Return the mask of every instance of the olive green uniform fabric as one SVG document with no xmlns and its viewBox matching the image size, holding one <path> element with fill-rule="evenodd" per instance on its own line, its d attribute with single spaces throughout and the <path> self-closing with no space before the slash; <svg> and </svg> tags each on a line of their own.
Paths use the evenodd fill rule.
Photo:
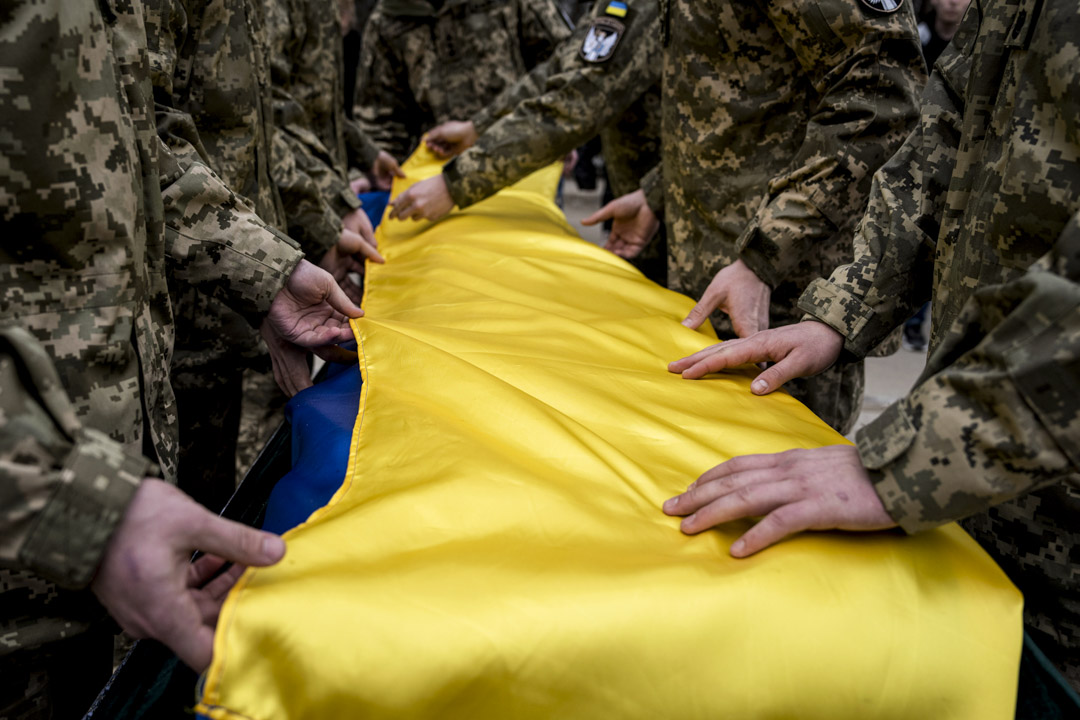
<svg viewBox="0 0 1080 720">
<path fill-rule="evenodd" d="M 616 196 L 634 191 L 644 176 L 659 160 L 659 84 L 662 58 L 659 37 L 659 9 L 655 0 L 628 0 L 625 18 L 605 15 L 610 0 L 599 0 L 588 17 L 551 57 L 515 83 L 471 119 L 479 136 L 475 145 L 447 164 L 442 171 L 451 196 L 459 207 L 467 207 L 555 161 L 600 132 L 609 181 Z M 582 47 L 595 17 L 610 17 L 625 27 L 612 55 L 602 62 L 587 62 L 582 56 Z"/>
<path fill-rule="evenodd" d="M 349 188 L 350 169 L 369 170 L 379 151 L 356 124 L 345 117 L 343 76 L 344 64 L 340 18 L 335 4 L 316 0 L 265 0 L 271 47 L 270 62 L 274 99 L 274 120 L 282 138 L 294 157 L 297 168 L 314 182 L 323 198 L 341 217 L 361 206 Z"/>
<path fill-rule="evenodd" d="M 228 186 L 250 201 L 261 218 L 296 237 L 305 251 L 317 259 L 341 234 L 341 218 L 330 208 L 311 179 L 297 168 L 290 151 L 275 129 L 269 61 L 269 29 L 262 0 L 143 0 L 158 132 L 182 164 L 200 161 L 212 168 Z M 207 506 L 218 511 L 232 494 L 236 478 L 236 459 L 241 418 L 242 376 L 246 366 L 269 369 L 258 329 L 217 299 L 188 286 L 173 286 L 177 323 L 173 378 L 179 409 L 182 460 L 180 486 Z M 258 444 L 258 437 L 245 441 Z"/>
<path fill-rule="evenodd" d="M 899 146 L 917 117 L 917 98 L 926 76 L 910 1 L 892 13 L 878 13 L 858 0 L 762 0 L 751 2 L 664 0 L 661 18 L 665 33 L 662 121 L 662 172 L 644 184 L 655 205 L 657 182 L 662 182 L 669 249 L 669 286 L 698 299 L 719 270 L 740 259 L 771 287 L 770 324 L 775 327 L 799 320 L 796 300 L 810 281 L 851 260 L 853 226 L 864 210 L 872 174 Z M 861 362 L 839 365 L 816 377 L 792 384 L 791 392 L 833 427 L 846 432 L 855 421 L 861 402 L 863 380 Z M 711 317 L 721 337 L 734 337 L 727 315 L 717 312 Z"/>
<path fill-rule="evenodd" d="M 890 515 L 910 533 L 960 519 L 1025 593 L 1025 619 L 1074 686 L 1080 688 L 1080 358 L 1080 78 L 1077 62 L 1080 8 L 1068 1 L 988 0 L 969 11 L 950 48 L 941 56 L 923 98 L 922 121 L 897 154 L 876 176 L 868 211 L 857 235 L 855 261 L 809 287 L 799 306 L 846 335 L 846 349 L 859 356 L 932 296 L 932 330 L 928 364 L 913 390 L 857 435 L 860 454 Z"/>
<path fill-rule="evenodd" d="M 33 658 L 88 630 L 104 613 L 85 589 L 138 482 L 158 465 L 167 480 L 177 478 L 177 411 L 169 381 L 174 325 L 167 283 L 189 283 L 235 307 L 256 322 L 302 256 L 295 244 L 271 230 L 201 162 L 178 162 L 156 136 L 142 5 L 80 0 L 19 0 L 7 3 L 0 24 L 0 64 L 6 79 L 0 105 L 6 131 L 0 135 L 0 181 L 5 239 L 0 254 L 0 576 L 0 709 L 41 706 L 41 698 L 11 697 L 12 683 L 29 673 Z M 49 686 L 39 675 L 15 693 Z"/>
<path fill-rule="evenodd" d="M 380 0 L 368 21 L 363 37 L 354 114 L 364 132 L 381 148 L 402 161 L 418 144 L 423 132 L 442 122 L 471 117 L 519 78 L 545 60 L 570 33 L 569 23 L 552 0 L 447 0 L 438 7 L 427 0 Z"/>
</svg>

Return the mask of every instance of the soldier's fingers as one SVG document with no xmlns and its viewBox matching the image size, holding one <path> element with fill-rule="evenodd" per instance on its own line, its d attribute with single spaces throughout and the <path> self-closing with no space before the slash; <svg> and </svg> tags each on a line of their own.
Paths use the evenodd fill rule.
<svg viewBox="0 0 1080 720">
<path fill-rule="evenodd" d="M 686 369 L 694 365 L 704 358 L 718 351 L 722 343 L 718 343 L 706 347 L 690 355 L 668 363 L 668 371 L 676 373 L 681 373 Z M 730 343 L 735 341 L 724 341 Z"/>
<path fill-rule="evenodd" d="M 407 212 L 411 206 L 413 201 L 410 189 L 403 192 L 390 202 L 391 208 L 390 219 L 403 219 L 403 213 Z"/>
<path fill-rule="evenodd" d="M 756 470 L 754 471 L 730 474 L 710 482 L 693 484 L 683 493 L 670 499 L 663 504 L 664 514 L 685 516 L 695 513 L 705 506 L 730 493 L 735 492 L 744 487 L 755 484 L 767 483 L 776 479 L 777 473 L 773 470 Z"/>
<path fill-rule="evenodd" d="M 328 275 L 327 280 L 327 286 L 325 292 L 325 300 L 331 309 L 349 318 L 358 318 L 363 316 L 363 310 L 348 297 L 337 282 L 333 278 Z"/>
<path fill-rule="evenodd" d="M 722 296 L 710 287 L 705 292 L 700 300 L 688 314 L 681 324 L 687 327 L 695 330 L 699 328 L 718 307 L 722 300 Z"/>
<path fill-rule="evenodd" d="M 774 359 L 769 356 L 768 351 L 760 342 L 751 337 L 740 341 L 729 341 L 720 344 L 716 351 L 702 358 L 692 365 L 682 371 L 682 376 L 686 379 L 699 379 L 707 374 L 743 365 L 756 363 Z"/>
<path fill-rule="evenodd" d="M 696 534 L 721 524 L 749 517 L 765 515 L 794 500 L 790 483 L 780 482 L 768 482 L 745 485 L 710 502 L 682 520 L 680 528 L 685 534 Z"/>
<path fill-rule="evenodd" d="M 581 221 L 583 225 L 590 226 L 614 217 L 616 205 L 616 201 L 612 201 L 599 209 L 591 215 Z"/>
<path fill-rule="evenodd" d="M 757 523 L 731 546 L 730 552 L 733 557 L 740 558 L 749 556 L 778 542 L 788 536 L 812 528 L 823 529 L 819 508 L 811 501 L 798 501 L 779 506 Z"/>
<path fill-rule="evenodd" d="M 207 554 L 202 556 L 188 566 L 187 573 L 187 587 L 199 588 L 206 584 L 225 564 L 227 561 L 222 558 L 212 555 Z"/>
<path fill-rule="evenodd" d="M 751 391 L 757 395 L 767 394 L 781 387 L 789 380 L 807 375 L 808 373 L 806 365 L 800 362 L 797 355 L 790 355 L 762 371 L 751 384 Z"/>
<path fill-rule="evenodd" d="M 193 511 L 191 521 L 186 523 L 184 527 L 190 547 L 198 548 L 232 562 L 244 565 L 261 567 L 275 564 L 285 555 L 285 543 L 279 536 L 251 528 L 246 526 L 217 516 L 199 506 L 197 514 Z"/>
<path fill-rule="evenodd" d="M 157 638 L 176 653 L 181 660 L 198 673 L 202 673 L 210 664 L 212 657 L 214 632 L 212 628 L 200 623 L 185 627 L 180 626 L 163 636 Z"/>
<path fill-rule="evenodd" d="M 204 625 L 212 626 L 216 624 L 223 601 L 236 582 L 246 569 L 243 565 L 234 565 L 212 580 L 209 584 L 195 594 L 195 601 Z"/>
<path fill-rule="evenodd" d="M 772 471 L 782 462 L 784 453 L 770 453 L 766 454 L 754 454 L 735 457 L 708 470 L 690 485 L 688 489 L 738 474 L 756 473 L 762 470 Z"/>
</svg>

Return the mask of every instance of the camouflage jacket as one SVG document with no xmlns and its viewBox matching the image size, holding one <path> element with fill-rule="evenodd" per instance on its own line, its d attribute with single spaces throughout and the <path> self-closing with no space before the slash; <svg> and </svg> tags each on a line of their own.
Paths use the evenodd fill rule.
<svg viewBox="0 0 1080 720">
<path fill-rule="evenodd" d="M 350 168 L 369 169 L 374 162 L 379 150 L 359 129 L 356 123 L 345 116 L 343 77 L 344 65 L 340 18 L 334 5 L 320 0 L 265 0 L 271 47 L 270 63 L 274 97 L 274 120 L 299 169 L 315 183 L 325 201 L 341 216 L 359 207 L 359 202 L 349 189 Z"/>
<path fill-rule="evenodd" d="M 375 144 L 401 160 L 414 150 L 423 132 L 444 121 L 471 117 L 521 76 L 546 59 L 571 32 L 567 21 L 552 0 L 447 0 L 437 9 L 427 0 L 380 0 L 368 22 L 363 38 L 354 115 Z"/>
<path fill-rule="evenodd" d="M 659 83 L 662 58 L 659 37 L 658 4 L 653 0 L 628 0 L 615 16 L 606 13 L 610 0 L 599 0 L 589 18 L 544 62 L 508 88 L 471 119 L 479 135 L 477 143 L 445 166 L 443 173 L 450 193 L 458 207 L 469 206 L 565 155 L 600 131 L 609 177 L 617 196 L 633 190 L 647 171 L 659 161 Z M 585 60 L 585 44 L 595 41 L 594 23 L 618 33 L 613 50 L 599 59 Z"/>
<path fill-rule="evenodd" d="M 855 261 L 809 287 L 799 305 L 846 336 L 846 349 L 859 355 L 932 296 L 932 334 L 928 364 L 912 392 L 858 434 L 858 446 L 887 510 L 906 531 L 914 532 L 977 513 L 969 526 L 1025 592 L 1027 619 L 1066 639 L 1075 654 L 1080 648 L 1080 206 L 1080 74 L 1076 70 L 1076 40 L 1080 35 L 1080 9 L 1065 0 L 988 0 L 972 6 L 951 45 L 940 58 L 924 95 L 921 123 L 875 179 L 869 208 L 857 235 Z"/>
<path fill-rule="evenodd" d="M 5 131 L 0 136 L 0 203 L 5 241 L 0 248 L 0 506 L 4 507 L 0 531 L 0 655 L 76 634 L 100 610 L 86 594 L 56 589 L 83 587 L 90 581 L 108 539 L 141 478 L 155 471 L 143 451 L 152 452 L 167 480 L 175 477 L 177 444 L 175 404 L 168 380 L 173 331 L 166 275 L 228 300 L 254 322 L 266 309 L 301 257 L 294 244 L 278 237 L 201 163 L 177 163 L 156 135 L 142 5 L 95 0 L 17 0 L 0 19 L 0 65 L 6 78 L 0 105 Z"/>
<path fill-rule="evenodd" d="M 263 0 L 142 0 L 146 9 L 147 41 L 149 46 L 159 134 L 182 163 L 200 160 L 212 168 L 228 186 L 250 201 L 262 219 L 296 238 L 306 251 L 315 255 L 336 242 L 341 230 L 340 218 L 323 199 L 318 187 L 297 168 L 288 145 L 279 138 L 275 128 L 270 70 L 269 28 Z M 211 310 L 205 301 L 182 297 L 180 312 L 196 321 Z M 206 330 L 213 330 L 217 319 Z"/>
<path fill-rule="evenodd" d="M 660 17 L 666 30 L 662 114 L 664 207 L 669 249 L 669 287 L 699 299 L 717 272 L 740 258 L 772 289 L 770 320 L 774 326 L 798 321 L 795 301 L 809 282 L 850 260 L 853 226 L 864 210 L 873 172 L 896 150 L 918 116 L 917 98 L 926 77 L 911 2 L 903 2 L 895 13 L 878 13 L 859 0 L 760 0 L 752 2 L 665 0 L 670 9 Z M 727 316 L 716 312 L 712 318 L 721 336 L 733 336 Z"/>
</svg>

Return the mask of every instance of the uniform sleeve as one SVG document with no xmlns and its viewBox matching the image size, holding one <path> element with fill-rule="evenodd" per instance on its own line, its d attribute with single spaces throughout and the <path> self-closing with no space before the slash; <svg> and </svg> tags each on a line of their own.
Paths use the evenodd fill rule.
<svg viewBox="0 0 1080 720">
<path fill-rule="evenodd" d="M 658 164 L 645 174 L 640 185 L 641 189 L 645 194 L 647 205 L 657 217 L 663 217 L 664 211 L 665 192 L 663 183 L 662 166 Z"/>
<path fill-rule="evenodd" d="M 302 142 L 293 134 L 276 128 L 273 140 L 273 158 L 272 177 L 281 197 L 286 217 L 288 234 L 297 241 L 304 252 L 317 261 L 338 241 L 342 228 L 342 216 L 360 204 L 354 197 L 355 206 L 350 208 L 347 204 L 348 189 L 337 173 L 318 156 L 315 145 L 318 141 L 312 137 L 312 142 Z M 340 212 L 326 199 L 316 180 L 321 173 L 327 179 L 324 184 L 328 192 L 333 180 L 337 180 L 336 205 Z"/>
<path fill-rule="evenodd" d="M 543 62 L 555 52 L 557 46 L 571 35 L 572 27 L 568 17 L 561 11 L 554 0 L 518 0 L 520 17 L 519 37 L 521 52 L 526 68 L 530 70 Z"/>
<path fill-rule="evenodd" d="M 895 155 L 875 174 L 866 213 L 854 237 L 854 263 L 836 269 L 828 280 L 816 279 L 800 297 L 799 308 L 832 327 L 845 336 L 845 350 L 861 358 L 929 299 L 932 291 L 932 266 L 944 200 L 955 165 L 964 108 L 962 94 L 971 63 L 957 48 L 963 48 L 978 29 L 967 20 L 955 36 L 953 45 L 942 55 L 922 96 L 922 113 L 918 124 Z"/>
<path fill-rule="evenodd" d="M 908 532 L 916 532 L 961 518 L 1059 480 L 1080 483 L 1080 216 L 1076 212 L 1050 252 L 1017 280 L 975 291 L 939 348 L 935 351 L 914 390 L 857 434 L 859 453 L 890 516 Z"/>
<path fill-rule="evenodd" d="M 263 222 L 245 201 L 230 190 L 207 165 L 193 117 L 173 106 L 180 51 L 177 43 L 188 34 L 188 13 L 183 3 L 164 0 L 146 3 L 147 38 L 158 134 L 160 139 L 159 169 L 165 224 L 165 252 L 171 279 L 189 284 L 219 299 L 243 315 L 257 327 L 273 299 L 303 256 L 295 242 Z"/>
<path fill-rule="evenodd" d="M 353 119 L 346 118 L 344 126 L 345 141 L 347 154 L 347 161 L 349 169 L 356 168 L 367 171 L 373 167 L 380 150 L 371 137 L 364 131 L 359 122 Z"/>
<path fill-rule="evenodd" d="M 407 69 L 387 38 L 385 17 L 377 9 L 372 15 L 363 33 L 361 55 L 357 73 L 357 82 L 354 115 L 361 129 L 379 149 L 386 151 L 399 161 L 407 157 L 411 149 L 412 139 L 420 136 L 421 130 L 411 119 L 422 117 L 411 101 L 411 94 L 400 90 L 409 86 Z"/>
<path fill-rule="evenodd" d="M 578 56 L 588 28 L 582 25 L 541 68 L 548 67 L 538 77 L 547 76 L 542 88 L 532 96 L 525 96 L 510 113 L 499 119 L 480 135 L 475 145 L 446 165 L 443 172 L 451 196 L 459 207 L 467 207 L 562 157 L 594 136 L 604 127 L 619 118 L 634 101 L 659 80 L 661 51 L 658 38 L 658 11 L 655 3 L 639 3 L 644 10 L 628 19 L 625 32 L 611 58 L 602 63 L 587 63 Z M 522 88 L 533 87 L 535 78 L 529 78 Z"/>
<path fill-rule="evenodd" d="M 566 54 L 562 45 L 555 53 L 502 91 L 493 101 L 479 111 L 470 119 L 477 134 L 482 135 L 501 118 L 511 113 L 522 101 L 542 94 L 548 78 L 564 69 Z M 573 43 L 579 33 L 575 33 L 572 39 L 566 42 Z"/>
<path fill-rule="evenodd" d="M 45 349 L 24 329 L 0 325 L 0 504 L 4 509 L 4 519 L 0 526 L 0 565 L 32 571 L 70 589 L 89 585 L 110 537 L 143 477 L 157 472 L 147 458 L 125 453 L 122 446 L 101 432 L 81 427 Z"/>
<path fill-rule="evenodd" d="M 767 197 L 737 242 L 741 259 L 765 282 L 774 287 L 790 275 L 815 244 L 827 240 L 863 213 L 873 172 L 891 156 L 918 118 L 918 94 L 925 80 L 925 68 L 910 2 L 893 14 L 875 13 L 854 0 L 827 0 L 811 3 L 789 0 L 766 2 L 768 15 L 812 82 L 818 98 L 808 122 L 804 141 L 785 172 L 769 180 Z"/>
</svg>

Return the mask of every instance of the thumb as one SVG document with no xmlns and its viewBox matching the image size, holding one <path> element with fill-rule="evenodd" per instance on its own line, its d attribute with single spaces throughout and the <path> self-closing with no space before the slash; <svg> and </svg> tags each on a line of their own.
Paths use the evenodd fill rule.
<svg viewBox="0 0 1080 720">
<path fill-rule="evenodd" d="M 714 310 L 718 307 L 719 303 L 718 296 L 707 290 L 700 300 L 681 323 L 686 327 L 696 330 L 706 321 Z"/>
<path fill-rule="evenodd" d="M 350 318 L 358 318 L 363 316 L 363 310 L 352 301 L 330 274 L 320 270 L 325 277 L 323 285 L 325 290 L 325 300 L 333 309 Z"/>
<path fill-rule="evenodd" d="M 199 514 L 199 520 L 187 525 L 191 547 L 199 549 L 234 563 L 250 566 L 268 566 L 277 563 L 285 554 L 285 543 L 280 537 L 217 516 L 201 507 L 196 507 Z"/>
<path fill-rule="evenodd" d="M 762 371 L 751 384 L 751 391 L 756 395 L 763 395 L 768 394 L 781 387 L 788 381 L 803 374 L 796 368 L 796 364 L 790 357 L 786 358 Z"/>
</svg>

